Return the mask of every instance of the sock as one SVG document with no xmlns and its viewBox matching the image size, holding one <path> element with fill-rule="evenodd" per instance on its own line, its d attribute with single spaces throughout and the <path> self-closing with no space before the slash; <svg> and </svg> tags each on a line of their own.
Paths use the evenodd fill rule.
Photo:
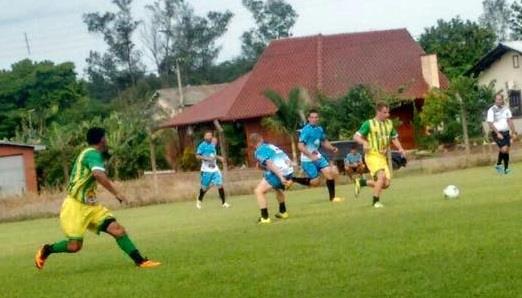
<svg viewBox="0 0 522 298">
<path fill-rule="evenodd" d="M 311 179 L 307 177 L 293 177 L 292 180 L 297 183 L 302 185 L 309 186 L 310 186 L 310 181 Z"/>
<path fill-rule="evenodd" d="M 268 219 L 269 215 L 268 213 L 268 209 L 266 208 L 262 208 L 261 211 L 261 217 L 264 219 Z"/>
<path fill-rule="evenodd" d="M 118 245 L 125 253 L 131 257 L 136 264 L 140 264 L 141 263 L 145 260 L 141 255 L 133 243 L 130 239 L 126 233 L 124 236 L 115 239 Z"/>
<path fill-rule="evenodd" d="M 53 253 L 68 253 L 68 240 L 64 240 L 55 243 L 51 245 L 45 245 L 44 248 L 44 252 L 43 252 L 45 256 L 46 257 Z"/>
<path fill-rule="evenodd" d="M 330 201 L 331 200 L 335 197 L 335 180 L 331 179 L 332 180 L 327 180 L 326 183 L 328 189 Z"/>
<path fill-rule="evenodd" d="M 366 186 L 367 186 L 367 180 L 363 178 L 362 177 L 359 181 L 361 187 Z"/>
<path fill-rule="evenodd" d="M 203 190 L 201 187 L 198 199 L 200 201 L 202 201 L 204 196 L 206 192 L 206 190 Z"/>
<path fill-rule="evenodd" d="M 504 153 L 504 168 L 507 169 L 508 169 L 509 161 L 509 153 Z"/>
<path fill-rule="evenodd" d="M 499 152 L 498 157 L 497 165 L 501 165 L 503 160 L 503 153 L 501 152 Z"/>
<path fill-rule="evenodd" d="M 285 202 L 281 202 L 280 204 L 279 202 L 279 212 L 281 213 L 285 213 L 286 211 L 286 207 Z"/>
<path fill-rule="evenodd" d="M 225 202 L 225 195 L 224 188 L 222 187 L 218 189 L 219 195 L 221 199 L 223 205 Z"/>
<path fill-rule="evenodd" d="M 379 197 L 377 196 L 373 196 L 373 205 L 375 205 L 378 201 L 379 203 Z"/>
</svg>

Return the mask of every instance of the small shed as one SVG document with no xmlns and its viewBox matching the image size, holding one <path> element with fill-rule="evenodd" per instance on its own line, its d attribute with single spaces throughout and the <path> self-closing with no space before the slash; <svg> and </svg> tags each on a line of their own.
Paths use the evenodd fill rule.
<svg viewBox="0 0 522 298">
<path fill-rule="evenodd" d="M 0 197 L 11 195 L 19 195 L 28 192 L 37 192 L 37 180 L 34 156 L 35 146 L 31 145 L 21 144 L 3 141 L 0 141 Z"/>
</svg>

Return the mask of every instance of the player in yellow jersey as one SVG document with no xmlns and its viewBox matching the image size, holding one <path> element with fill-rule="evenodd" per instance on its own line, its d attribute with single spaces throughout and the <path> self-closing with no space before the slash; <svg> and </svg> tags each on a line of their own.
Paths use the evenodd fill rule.
<svg viewBox="0 0 522 298">
<path fill-rule="evenodd" d="M 77 158 L 72 169 L 67 189 L 67 196 L 62 205 L 60 213 L 60 221 L 62 229 L 67 239 L 53 244 L 46 244 L 37 251 L 35 258 L 35 264 L 38 269 L 43 269 L 46 259 L 53 253 L 76 253 L 82 248 L 84 232 L 88 229 L 97 233 L 104 232 L 114 237 L 119 247 L 141 268 L 149 268 L 159 266 L 159 262 L 152 261 L 142 256 L 128 236 L 123 226 L 119 224 L 107 208 L 99 204 L 96 197 L 96 188 L 98 183 L 108 190 L 121 203 L 127 202 L 126 197 L 117 190 L 107 176 L 105 168 L 103 155 L 108 149 L 104 129 L 95 127 L 88 130 L 87 135 L 88 148 L 84 149 Z"/>
<path fill-rule="evenodd" d="M 365 154 L 365 161 L 373 180 L 357 179 L 355 182 L 355 192 L 356 198 L 359 194 L 361 186 L 369 186 L 373 188 L 373 207 L 378 208 L 384 207 L 379 199 L 382 191 L 390 186 L 391 178 L 387 157 L 387 153 L 391 142 L 399 151 L 405 157 L 405 152 L 399 140 L 397 131 L 395 129 L 391 120 L 389 119 L 390 115 L 390 109 L 388 104 L 381 102 L 376 105 L 376 116 L 372 119 L 365 121 L 356 133 L 354 137 L 355 141 L 363 146 Z"/>
</svg>

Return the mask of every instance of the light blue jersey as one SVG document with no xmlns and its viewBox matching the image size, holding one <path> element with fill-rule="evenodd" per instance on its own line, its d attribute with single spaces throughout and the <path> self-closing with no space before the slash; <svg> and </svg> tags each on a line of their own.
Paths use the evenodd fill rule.
<svg viewBox="0 0 522 298">
<path fill-rule="evenodd" d="M 319 158 L 323 157 L 319 151 L 322 142 L 326 140 L 326 136 L 322 127 L 316 125 L 306 124 L 301 130 L 299 138 L 299 142 L 304 144 L 307 150 Z M 311 160 L 309 157 L 302 153 L 301 154 L 301 162 L 310 162 Z"/>
<path fill-rule="evenodd" d="M 255 153 L 255 157 L 261 166 L 266 167 L 266 163 L 270 160 L 281 172 L 285 176 L 289 175 L 293 173 L 293 168 L 290 159 L 287 154 L 280 149 L 276 146 L 271 144 L 263 143 L 257 147 Z M 272 171 L 266 170 L 267 173 Z"/>
<path fill-rule="evenodd" d="M 196 154 L 205 157 L 211 157 L 214 159 L 210 161 L 204 160 L 202 160 L 201 168 L 201 172 L 216 172 L 220 171 L 216 163 L 216 159 L 215 159 L 217 154 L 215 145 L 209 142 L 205 141 L 202 141 L 197 148 L 197 150 Z"/>
<path fill-rule="evenodd" d="M 354 165 L 358 164 L 362 162 L 362 155 L 358 152 L 357 152 L 353 154 L 351 152 L 347 154 L 344 160 L 345 165 Z"/>
</svg>

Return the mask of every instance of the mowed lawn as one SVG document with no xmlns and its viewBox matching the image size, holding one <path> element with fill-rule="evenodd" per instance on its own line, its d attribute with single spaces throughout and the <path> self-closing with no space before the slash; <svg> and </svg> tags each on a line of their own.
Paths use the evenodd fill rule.
<svg viewBox="0 0 522 298">
<path fill-rule="evenodd" d="M 124 224 L 137 245 L 146 256 L 164 262 L 160 268 L 145 270 L 136 268 L 107 235 L 97 236 L 90 233 L 86 236 L 84 249 L 76 255 L 52 255 L 42 272 L 33 268 L 33 255 L 41 244 L 62 238 L 57 218 L 0 224 L 0 297 L 338 297 L 522 297 L 522 166 L 513 165 L 514 172 L 507 176 L 498 176 L 492 168 L 478 168 L 434 175 L 421 175 L 398 178 L 383 198 L 385 209 L 371 209 L 369 189 L 364 189 L 360 199 L 354 201 L 351 186 L 339 187 L 338 192 L 348 200 L 336 205 L 327 202 L 325 188 L 289 192 L 288 208 L 292 218 L 261 226 L 254 223 L 259 214 L 253 196 L 231 197 L 232 209 L 221 209 L 215 196 L 206 198 L 203 210 L 196 210 L 193 202 L 154 206 L 116 211 L 115 215 Z M 448 184 L 458 184 L 462 193 L 459 200 L 444 200 L 441 189 Z M 276 213 L 275 199 L 270 193 L 271 215 Z"/>
</svg>

